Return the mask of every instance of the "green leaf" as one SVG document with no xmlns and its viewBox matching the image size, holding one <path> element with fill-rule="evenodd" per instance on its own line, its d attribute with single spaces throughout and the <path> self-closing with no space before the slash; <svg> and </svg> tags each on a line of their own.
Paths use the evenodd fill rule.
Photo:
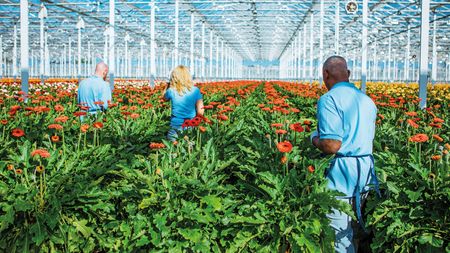
<svg viewBox="0 0 450 253">
<path fill-rule="evenodd" d="M 418 240 L 420 244 L 429 244 L 435 247 L 442 247 L 443 245 L 443 240 L 440 239 L 431 234 L 427 233 L 425 233 L 420 236 Z"/>
<path fill-rule="evenodd" d="M 87 238 L 91 235 L 93 231 L 92 228 L 87 227 L 86 224 L 89 222 L 86 220 L 81 220 L 79 221 L 75 221 L 72 223 L 75 227 L 79 233 L 80 232 L 85 238 Z"/>
<path fill-rule="evenodd" d="M 200 229 L 183 229 L 179 228 L 178 231 L 185 239 L 193 242 L 196 243 L 200 242 L 202 238 L 202 233 Z"/>
<path fill-rule="evenodd" d="M 213 207 L 214 209 L 214 211 L 218 211 L 222 210 L 222 205 L 221 201 L 222 199 L 216 196 L 210 195 L 206 196 L 204 196 L 201 201 L 209 206 Z"/>
</svg>

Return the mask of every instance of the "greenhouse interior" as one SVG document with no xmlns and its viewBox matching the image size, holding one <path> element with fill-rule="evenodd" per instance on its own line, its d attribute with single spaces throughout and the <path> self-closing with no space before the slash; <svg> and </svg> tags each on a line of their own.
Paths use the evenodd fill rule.
<svg viewBox="0 0 450 253">
<path fill-rule="evenodd" d="M 450 252 L 450 1 L 442 0 L 113 0 L 0 0 L 0 222 L 0 252 L 382 252 Z"/>
</svg>

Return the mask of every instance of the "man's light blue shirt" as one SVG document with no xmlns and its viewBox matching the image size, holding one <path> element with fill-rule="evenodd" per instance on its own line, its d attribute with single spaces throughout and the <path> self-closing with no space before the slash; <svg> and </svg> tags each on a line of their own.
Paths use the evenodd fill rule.
<svg viewBox="0 0 450 253">
<path fill-rule="evenodd" d="M 319 99 L 317 108 L 318 130 L 320 139 L 330 139 L 342 141 L 342 145 L 337 154 L 339 156 L 343 156 L 335 159 L 327 174 L 328 184 L 329 188 L 343 193 L 348 197 L 352 197 L 354 193 L 358 177 L 357 168 L 357 158 L 361 164 L 361 172 L 359 184 L 361 192 L 365 190 L 365 185 L 373 183 L 370 174 L 370 170 L 373 165 L 369 156 L 358 158 L 344 156 L 361 156 L 372 154 L 373 148 L 373 141 L 375 134 L 375 125 L 377 109 L 374 103 L 371 99 L 352 84 L 347 82 L 342 82 L 336 84 L 325 94 Z"/>
<path fill-rule="evenodd" d="M 183 123 L 185 119 L 193 119 L 196 115 L 196 105 L 197 101 L 202 99 L 202 95 L 199 88 L 193 86 L 190 91 L 186 89 L 181 95 L 175 90 L 169 87 L 164 95 L 167 100 L 171 100 L 171 105 L 172 113 L 170 127 L 179 129 Z"/>
<path fill-rule="evenodd" d="M 106 110 L 108 107 L 108 101 L 112 101 L 112 96 L 110 87 L 108 83 L 101 78 L 97 76 L 93 76 L 80 82 L 78 89 L 78 103 L 84 106 L 89 106 L 89 112 L 94 113 L 103 109 Z M 100 102 L 100 101 L 104 103 L 100 105 L 95 104 L 95 102 Z"/>
</svg>

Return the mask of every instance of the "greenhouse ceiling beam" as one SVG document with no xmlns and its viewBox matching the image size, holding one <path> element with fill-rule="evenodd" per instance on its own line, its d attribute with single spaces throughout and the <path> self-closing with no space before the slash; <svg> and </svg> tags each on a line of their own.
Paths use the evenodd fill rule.
<svg viewBox="0 0 450 253">
<path fill-rule="evenodd" d="M 432 24 L 437 21 L 442 20 L 447 20 L 447 18 L 450 18 L 450 14 L 445 16 L 440 17 L 435 20 L 430 21 L 429 24 Z M 402 30 L 398 32 L 394 33 L 391 33 L 391 36 L 399 35 L 402 34 L 407 33 L 408 29 L 404 30 Z M 376 38 L 378 41 L 387 39 L 390 36 L 388 35 L 381 37 L 376 37 Z M 359 46 L 355 46 L 347 49 L 345 52 L 350 52 L 358 48 L 359 48 Z M 415 26 L 411 26 L 410 29 L 411 30 L 417 29 L 421 27 L 421 25 L 417 25 Z M 370 44 L 372 43 L 371 41 Z"/>
<path fill-rule="evenodd" d="M 228 45 L 232 45 L 233 44 L 229 40 L 224 38 L 222 31 L 224 30 L 218 30 L 216 26 L 211 24 L 206 18 L 204 14 L 192 4 L 192 2 L 183 2 L 183 6 L 184 5 L 188 6 L 188 8 L 199 16 L 202 21 L 206 23 L 209 28 L 215 31 L 216 36 L 222 38 L 222 40 L 226 40 L 226 44 Z M 240 52 L 240 50 L 236 48 L 234 49 L 236 52 Z M 245 57 L 241 54 L 240 53 L 241 57 Z"/>
<path fill-rule="evenodd" d="M 279 61 L 292 42 L 294 40 L 296 35 L 297 35 L 303 24 L 305 22 L 308 15 L 313 13 L 313 8 L 315 4 L 316 0 L 312 0 L 311 5 L 309 9 L 305 14 L 301 20 L 298 24 L 290 38 L 281 52 L 277 59 Z"/>
</svg>

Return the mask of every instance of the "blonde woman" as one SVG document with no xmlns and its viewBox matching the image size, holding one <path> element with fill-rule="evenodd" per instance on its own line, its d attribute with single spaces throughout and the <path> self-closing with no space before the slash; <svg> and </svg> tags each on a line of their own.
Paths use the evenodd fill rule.
<svg viewBox="0 0 450 253">
<path fill-rule="evenodd" d="M 171 101 L 171 114 L 170 129 L 166 137 L 173 142 L 177 137 L 177 132 L 182 130 L 182 125 L 186 119 L 191 119 L 198 115 L 203 115 L 204 112 L 202 95 L 199 88 L 195 87 L 193 83 L 188 67 L 180 65 L 178 66 L 172 71 L 169 83 L 165 88 L 163 93 L 165 101 Z"/>
</svg>

